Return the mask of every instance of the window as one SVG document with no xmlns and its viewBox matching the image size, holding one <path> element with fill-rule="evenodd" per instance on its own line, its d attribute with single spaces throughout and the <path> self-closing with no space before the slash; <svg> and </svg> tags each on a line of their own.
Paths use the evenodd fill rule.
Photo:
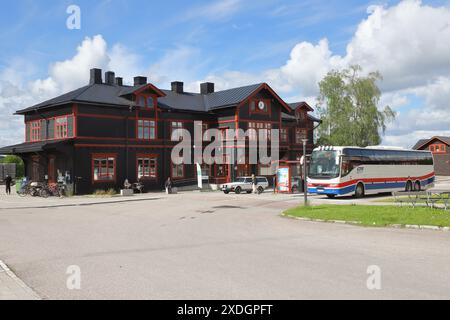
<svg viewBox="0 0 450 320">
<path fill-rule="evenodd" d="M 181 122 L 171 122 L 171 140 L 174 141 L 179 141 L 181 140 L 183 136 L 181 131 L 179 130 L 182 129 L 183 129 L 183 123 Z"/>
<path fill-rule="evenodd" d="M 154 106 L 154 101 L 153 97 L 149 96 L 151 97 L 147 97 L 147 102 L 146 107 L 149 108 L 153 108 Z"/>
<path fill-rule="evenodd" d="M 202 177 L 208 177 L 208 179 L 211 174 L 211 166 L 207 164 L 203 164 L 201 165 Z"/>
<path fill-rule="evenodd" d="M 155 121 L 147 120 L 138 120 L 138 139 L 144 139 L 149 140 L 154 139 L 156 138 L 156 134 Z"/>
<path fill-rule="evenodd" d="M 184 176 L 184 165 L 182 164 L 179 165 L 175 164 L 172 163 L 172 178 L 183 178 Z"/>
<path fill-rule="evenodd" d="M 140 107 L 145 107 L 146 105 L 146 100 L 144 96 L 138 96 L 137 99 L 137 105 Z"/>
<path fill-rule="evenodd" d="M 206 140 L 210 140 L 210 135 L 208 131 L 209 129 L 209 125 L 206 123 L 202 123 L 202 131 L 203 139 Z"/>
<path fill-rule="evenodd" d="M 446 151 L 446 146 L 443 144 L 433 144 L 435 145 L 430 145 L 429 150 L 434 153 L 445 153 Z"/>
<path fill-rule="evenodd" d="M 249 122 L 248 127 L 248 129 L 254 129 L 249 134 L 249 139 L 253 140 L 257 140 L 259 138 L 259 134 L 260 130 L 266 130 L 267 135 L 267 139 L 270 140 L 271 138 L 271 134 L 272 124 L 270 123 L 253 122 Z"/>
<path fill-rule="evenodd" d="M 229 128 L 219 128 L 219 129 L 221 133 L 221 137 L 222 141 L 228 141 L 229 139 Z"/>
<path fill-rule="evenodd" d="M 281 142 L 286 142 L 284 143 L 288 142 L 288 129 L 284 128 L 280 130 L 280 138 Z"/>
<path fill-rule="evenodd" d="M 93 156 L 92 160 L 93 174 L 93 182 L 110 182 L 115 181 L 116 177 L 116 155 L 97 154 Z"/>
<path fill-rule="evenodd" d="M 148 155 L 139 155 L 137 159 L 137 175 L 138 179 L 156 179 L 157 177 L 157 158 L 156 156 Z"/>
<path fill-rule="evenodd" d="M 68 118 L 66 117 L 60 117 L 55 119 L 55 139 L 60 139 L 67 138 L 68 136 Z"/>
<path fill-rule="evenodd" d="M 296 129 L 295 140 L 296 144 L 301 144 L 304 142 L 301 140 L 306 139 L 307 139 L 307 130 L 305 129 Z"/>
<path fill-rule="evenodd" d="M 30 134 L 31 141 L 40 141 L 41 139 L 41 121 L 39 120 L 40 121 L 35 121 L 31 122 L 30 126 L 31 128 L 31 136 Z"/>
</svg>

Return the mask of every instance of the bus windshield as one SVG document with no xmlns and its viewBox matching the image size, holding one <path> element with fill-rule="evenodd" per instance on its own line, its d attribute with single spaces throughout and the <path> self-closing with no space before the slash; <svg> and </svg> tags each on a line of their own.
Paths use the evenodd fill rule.
<svg viewBox="0 0 450 320">
<path fill-rule="evenodd" d="M 309 174 L 310 179 L 333 179 L 339 177 L 340 171 L 340 162 L 339 155 L 337 151 L 327 151 L 317 150 L 312 153 Z"/>
</svg>

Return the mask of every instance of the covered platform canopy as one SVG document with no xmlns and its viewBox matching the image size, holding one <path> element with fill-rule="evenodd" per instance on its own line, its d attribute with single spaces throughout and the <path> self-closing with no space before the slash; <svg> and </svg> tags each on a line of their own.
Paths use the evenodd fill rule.
<svg viewBox="0 0 450 320">
<path fill-rule="evenodd" d="M 30 143 L 24 143 L 10 146 L 6 147 L 0 148 L 0 155 L 14 155 L 32 153 L 36 153 L 64 146 L 69 144 L 74 140 L 70 140 L 58 141 L 45 141 Z"/>
</svg>

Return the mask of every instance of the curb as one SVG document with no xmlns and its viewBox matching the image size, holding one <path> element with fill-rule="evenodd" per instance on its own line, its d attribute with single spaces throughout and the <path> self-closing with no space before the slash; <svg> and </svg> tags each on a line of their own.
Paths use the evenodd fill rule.
<svg viewBox="0 0 450 320">
<path fill-rule="evenodd" d="M 0 273 L 2 269 L 16 284 L 26 292 L 26 294 L 30 296 L 30 299 L 27 300 L 42 300 L 42 298 L 32 289 L 28 286 L 10 270 L 8 266 L 1 260 L 0 261 Z"/>
<path fill-rule="evenodd" d="M 375 227 L 383 228 L 406 229 L 424 230 L 428 230 L 446 232 L 450 232 L 450 227 L 444 227 L 421 225 L 406 225 L 392 224 L 394 225 L 378 226 Z M 362 226 L 361 222 L 353 221 L 330 220 L 316 219 L 290 216 L 285 214 L 281 214 L 281 216 L 290 219 L 309 222 L 331 223 L 336 224 L 343 224 L 357 226 Z M 366 226 L 369 227 L 371 226 Z"/>
</svg>

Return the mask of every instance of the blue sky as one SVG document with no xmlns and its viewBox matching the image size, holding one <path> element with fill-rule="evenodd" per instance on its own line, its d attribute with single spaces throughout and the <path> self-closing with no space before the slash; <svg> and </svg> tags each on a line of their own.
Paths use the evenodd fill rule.
<svg viewBox="0 0 450 320">
<path fill-rule="evenodd" d="M 366 16 L 366 8 L 374 2 L 349 0 L 313 1 L 282 1 L 266 0 L 233 2 L 218 15 L 212 17 L 203 9 L 212 1 L 158 1 L 116 0 L 90 1 L 47 1 L 20 0 L 3 3 L 0 15 L 2 49 L 0 53 L 0 66 L 7 66 L 8 62 L 19 57 L 36 63 L 36 76 L 45 76 L 50 63 L 66 59 L 74 54 L 74 50 L 85 37 L 100 34 L 110 43 L 120 43 L 142 56 L 143 64 L 149 64 L 160 59 L 167 52 L 181 46 L 193 47 L 201 51 L 201 55 L 208 61 L 199 72 L 205 74 L 215 70 L 233 69 L 245 72 L 253 72 L 275 67 L 283 63 L 294 45 L 300 41 L 316 42 L 325 37 L 329 39 L 331 49 L 338 54 L 344 53 L 346 45 L 360 21 Z M 71 3 L 80 6 L 82 15 L 82 30 L 68 30 L 65 23 L 67 18 L 66 9 Z M 388 1 L 382 3 L 394 3 L 397 1 Z"/>
<path fill-rule="evenodd" d="M 146 0 L 54 1 L 15 0 L 2 3 L 0 15 L 0 113 L 9 116 L 15 110 L 75 88 L 85 82 L 90 67 L 117 68 L 128 81 L 137 73 L 148 76 L 154 83 L 165 88 L 174 80 L 185 81 L 188 89 L 196 90 L 200 81 L 214 81 L 219 89 L 257 82 L 268 82 L 287 100 L 305 100 L 314 105 L 317 94 L 317 83 L 329 70 L 343 68 L 354 63 L 361 64 L 365 71 L 381 70 L 385 80 L 379 83 L 383 93 L 380 105 L 390 105 L 400 113 L 397 121 L 389 126 L 383 143 L 407 146 L 413 145 L 415 139 L 432 135 L 450 134 L 450 107 L 444 103 L 450 99 L 450 27 L 450 0 L 356 1 L 271 0 L 151 1 Z M 22 125 L 21 119 L 9 118 L 0 123 L 0 145 L 23 139 L 18 133 L 9 137 L 3 132 Z M 81 30 L 70 30 L 66 27 L 67 7 L 74 4 L 81 8 Z M 430 121 L 420 120 L 426 115 L 433 117 Z"/>
</svg>

